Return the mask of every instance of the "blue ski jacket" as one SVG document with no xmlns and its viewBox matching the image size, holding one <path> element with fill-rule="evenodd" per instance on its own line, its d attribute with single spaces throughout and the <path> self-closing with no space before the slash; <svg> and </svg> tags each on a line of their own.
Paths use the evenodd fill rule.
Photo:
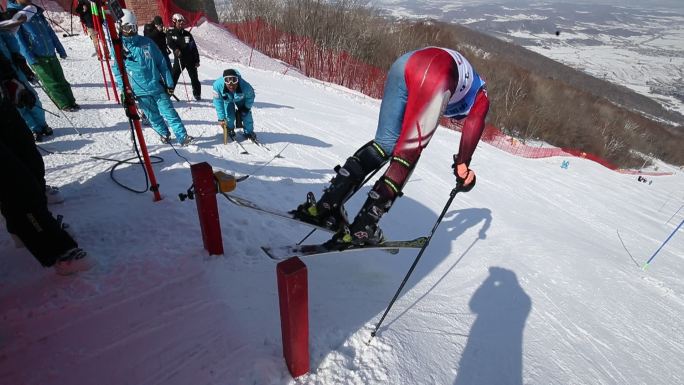
<svg viewBox="0 0 684 385">
<path fill-rule="evenodd" d="M 235 114 L 234 112 L 236 107 L 243 107 L 248 110 L 252 108 L 255 97 L 255 93 L 253 87 L 245 80 L 241 76 L 238 70 L 234 70 L 239 79 L 238 86 L 235 92 L 230 92 L 226 89 L 223 77 L 221 77 L 213 83 L 213 102 L 217 115 L 217 120 L 227 120 L 233 122 Z"/>
<path fill-rule="evenodd" d="M 22 54 L 30 65 L 34 65 L 39 57 L 50 57 L 55 56 L 55 50 L 59 53 L 60 57 L 65 58 L 67 55 L 65 50 L 54 31 L 50 26 L 43 14 L 44 10 L 34 4 L 37 9 L 37 13 L 28 21 L 22 24 L 16 34 Z M 9 0 L 7 6 L 8 10 L 20 10 L 25 7 L 17 3 L 13 0 Z"/>
<path fill-rule="evenodd" d="M 165 61 L 161 52 L 155 43 L 150 39 L 143 36 L 135 35 L 133 36 L 123 36 L 122 40 L 124 60 L 124 64 L 134 95 L 138 96 L 157 95 L 161 93 L 166 93 L 166 88 L 174 88 L 174 83 L 172 74 Z M 119 89 L 123 91 L 123 83 L 118 66 L 115 60 L 112 69 Z"/>
<path fill-rule="evenodd" d="M 21 53 L 20 48 L 14 34 L 6 31 L 0 31 L 0 53 L 7 58 L 8 61 L 10 62 L 17 75 L 18 80 L 26 84 L 28 83 L 27 79 L 24 74 L 15 64 L 13 60 L 12 55 L 16 53 Z"/>
<path fill-rule="evenodd" d="M 26 107 L 18 108 L 18 110 L 32 132 L 42 132 L 44 127 L 47 126 L 45 117 L 45 113 L 42 109 L 42 105 L 35 90 L 28 81 L 24 73 L 16 64 L 13 59 L 13 54 L 20 54 L 20 48 L 14 34 L 6 31 L 0 31 L 0 55 L 4 56 L 11 64 L 17 78 L 29 91 L 33 93 L 36 98 L 36 104 L 31 108 Z"/>
</svg>

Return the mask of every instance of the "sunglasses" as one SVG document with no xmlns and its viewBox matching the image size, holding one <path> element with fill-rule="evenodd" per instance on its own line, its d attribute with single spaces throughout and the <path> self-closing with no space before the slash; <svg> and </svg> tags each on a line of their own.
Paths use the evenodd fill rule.
<svg viewBox="0 0 684 385">
<path fill-rule="evenodd" d="M 225 83 L 230 85 L 231 84 L 237 84 L 238 82 L 238 77 L 233 75 L 228 75 L 230 76 L 225 76 L 224 79 Z"/>
</svg>

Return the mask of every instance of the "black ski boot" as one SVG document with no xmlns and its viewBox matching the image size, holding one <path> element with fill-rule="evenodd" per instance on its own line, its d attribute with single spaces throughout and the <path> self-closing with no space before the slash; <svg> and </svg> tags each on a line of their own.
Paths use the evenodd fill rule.
<svg viewBox="0 0 684 385">
<path fill-rule="evenodd" d="M 345 243 L 357 245 L 374 245 L 384 241 L 384 236 L 382 231 L 378 225 L 380 219 L 391 207 L 395 199 L 396 195 L 386 184 L 384 178 L 378 181 L 370 192 L 368 198 L 350 226 L 346 229 L 337 233 L 332 239 L 339 243 Z"/>
<path fill-rule="evenodd" d="M 338 230 L 343 226 L 348 226 L 348 221 L 346 211 L 343 205 L 336 206 L 336 209 L 330 210 L 323 209 L 320 212 L 314 195 L 311 191 L 307 195 L 307 201 L 299 206 L 296 210 L 292 211 L 295 217 L 303 221 L 333 230 Z"/>
<path fill-rule="evenodd" d="M 382 166 L 387 161 L 387 156 L 377 143 L 370 141 L 360 148 L 353 156 L 348 158 L 344 165 L 335 167 L 336 174 L 317 203 L 311 192 L 307 197 L 307 201 L 296 209 L 294 214 L 299 219 L 335 230 L 339 230 L 344 225 L 348 223 L 345 210 L 343 205 L 350 196 L 354 194 L 365 177 L 371 172 Z"/>
</svg>

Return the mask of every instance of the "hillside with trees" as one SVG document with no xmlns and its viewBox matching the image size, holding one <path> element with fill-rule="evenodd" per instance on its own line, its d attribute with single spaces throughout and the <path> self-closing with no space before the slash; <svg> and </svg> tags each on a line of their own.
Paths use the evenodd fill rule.
<svg viewBox="0 0 684 385">
<path fill-rule="evenodd" d="M 640 167 L 649 155 L 675 165 L 684 165 L 684 138 L 681 115 L 665 110 L 656 102 L 623 87 L 595 78 L 523 48 L 461 26 L 433 21 L 400 21 L 383 18 L 373 9 L 356 0 L 344 0 L 328 2 L 311 0 L 234 0 L 225 7 L 219 7 L 219 18 L 230 25 L 239 37 L 263 52 L 283 59 L 307 74 L 344 85 L 377 97 L 374 92 L 355 86 L 354 80 L 366 76 L 374 77 L 375 82 L 383 82 L 376 73 L 384 73 L 398 56 L 408 51 L 427 46 L 441 46 L 453 48 L 463 53 L 486 80 L 491 103 L 488 122 L 522 141 L 542 140 L 556 146 L 575 148 L 604 158 L 620 167 Z M 357 65 L 347 64 L 356 61 L 375 67 L 380 71 L 364 75 Z M 307 58 L 308 51 L 320 56 L 320 52 L 335 53 L 328 60 Z M 303 40 L 316 46 L 316 50 L 304 50 Z M 257 21 L 266 29 L 252 29 Z M 345 71 L 346 75 L 338 82 L 339 73 Z M 284 34 L 273 35 L 274 30 Z"/>
</svg>

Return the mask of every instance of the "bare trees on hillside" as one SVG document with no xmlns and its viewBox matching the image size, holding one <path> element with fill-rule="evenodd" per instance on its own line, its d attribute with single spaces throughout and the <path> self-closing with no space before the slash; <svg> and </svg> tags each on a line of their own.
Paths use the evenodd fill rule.
<svg viewBox="0 0 684 385">
<path fill-rule="evenodd" d="M 668 131 L 664 125 L 649 119 L 638 113 L 624 109 L 561 79 L 555 79 L 527 66 L 532 59 L 528 57 L 502 54 L 504 50 L 522 50 L 500 41 L 487 45 L 492 40 L 458 26 L 432 21 L 391 21 L 379 17 L 360 0 L 232 0 L 223 21 L 243 24 L 235 26 L 237 30 L 251 28 L 249 23 L 259 21 L 285 34 L 268 34 L 258 28 L 246 32 L 259 49 L 272 56 L 281 57 L 307 74 L 379 97 L 385 72 L 396 58 L 405 52 L 427 46 L 442 46 L 456 49 L 463 53 L 486 80 L 491 104 L 488 121 L 522 140 L 540 139 L 557 146 L 574 148 L 603 157 L 620 166 L 633 167 L 641 165 L 643 161 L 638 154 L 650 154 L 673 164 L 684 165 L 684 138 Z M 359 83 L 360 71 L 369 71 L 360 62 L 377 67 L 372 76 L 378 81 L 374 84 Z M 574 70 L 564 67 L 568 74 Z"/>
</svg>

